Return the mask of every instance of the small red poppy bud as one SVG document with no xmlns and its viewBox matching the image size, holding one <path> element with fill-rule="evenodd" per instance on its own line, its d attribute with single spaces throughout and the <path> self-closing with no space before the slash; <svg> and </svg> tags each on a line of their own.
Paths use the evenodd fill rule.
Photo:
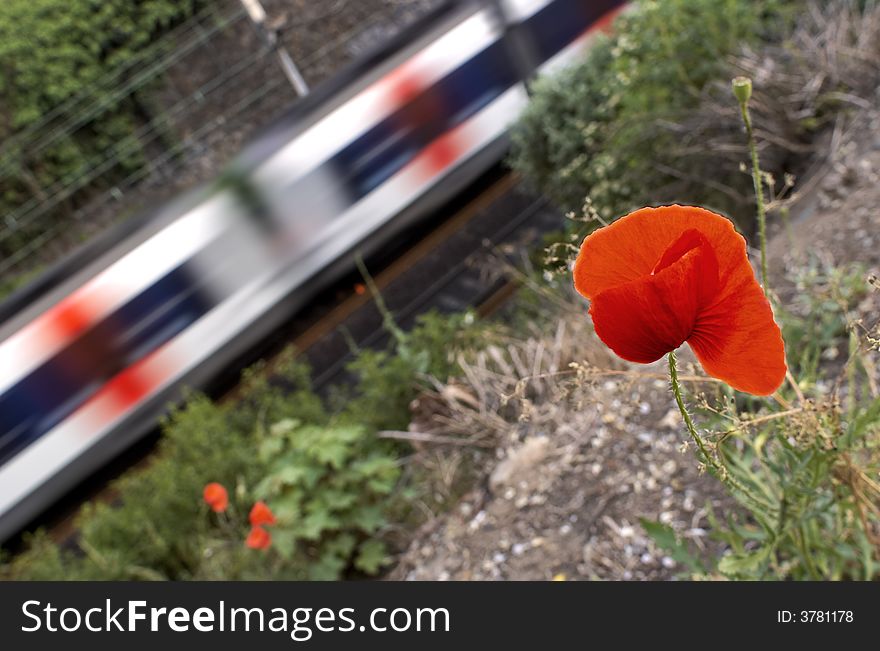
<svg viewBox="0 0 880 651">
<path fill-rule="evenodd" d="M 246 546 L 252 549 L 259 550 L 268 548 L 271 544 L 271 535 L 263 527 L 255 526 L 251 530 L 245 542 Z"/>
<path fill-rule="evenodd" d="M 228 494 L 225 488 L 220 484 L 216 482 L 212 482 L 205 486 L 203 492 L 203 499 L 211 508 L 214 512 L 219 513 L 224 512 L 228 506 Z"/>
<path fill-rule="evenodd" d="M 259 501 L 254 504 L 250 512 L 249 517 L 250 524 L 255 527 L 263 525 L 273 525 L 277 523 L 273 513 L 266 503 L 262 501 Z"/>
</svg>

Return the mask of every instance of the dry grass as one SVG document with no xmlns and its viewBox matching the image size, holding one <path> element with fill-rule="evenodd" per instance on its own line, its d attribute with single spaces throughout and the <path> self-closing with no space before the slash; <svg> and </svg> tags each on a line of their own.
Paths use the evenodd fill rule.
<svg viewBox="0 0 880 651">
<path fill-rule="evenodd" d="M 808 192 L 834 154 L 863 109 L 876 106 L 880 97 L 880 5 L 870 1 L 862 10 L 854 0 L 839 0 L 827 3 L 809 3 L 800 16 L 792 35 L 785 43 L 743 52 L 731 61 L 731 76 L 740 75 L 753 79 L 754 91 L 750 105 L 763 169 L 769 176 L 773 198 L 781 200 L 797 176 L 796 196 Z M 722 191 L 742 206 L 752 202 L 750 184 L 740 170 L 748 156 L 739 110 L 732 97 L 728 82 L 719 82 L 706 89 L 699 108 L 674 123 L 663 125 L 678 136 L 679 148 L 675 155 L 685 162 L 683 169 L 711 169 L 715 172 L 704 182 Z"/>
</svg>

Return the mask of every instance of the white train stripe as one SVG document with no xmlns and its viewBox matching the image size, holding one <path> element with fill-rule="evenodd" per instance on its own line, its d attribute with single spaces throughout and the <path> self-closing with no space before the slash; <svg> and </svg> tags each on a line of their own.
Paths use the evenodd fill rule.
<svg viewBox="0 0 880 651">
<path fill-rule="evenodd" d="M 509 22 L 522 22 L 534 15 L 549 4 L 550 0 L 501 0 L 502 8 Z"/>
<path fill-rule="evenodd" d="M 228 194 L 221 194 L 209 199 L 146 241 L 90 280 L 86 284 L 0 343 L 0 395 L 69 344 L 71 338 L 53 326 L 53 322 L 63 310 L 77 310 L 92 324 L 99 321 L 152 285 L 160 278 L 195 254 L 218 236 L 229 224 L 230 217 L 237 209 L 234 197 Z"/>
</svg>

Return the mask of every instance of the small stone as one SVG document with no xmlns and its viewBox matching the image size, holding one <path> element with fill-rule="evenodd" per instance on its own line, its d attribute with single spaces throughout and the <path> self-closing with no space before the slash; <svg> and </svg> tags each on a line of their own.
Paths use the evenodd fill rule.
<svg viewBox="0 0 880 651">
<path fill-rule="evenodd" d="M 511 452 L 506 459 L 497 465 L 490 477 L 489 484 L 492 491 L 496 494 L 501 487 L 515 484 L 519 481 L 525 480 L 530 472 L 545 459 L 549 450 L 550 439 L 546 436 L 536 436 L 528 439 L 517 449 Z"/>
<path fill-rule="evenodd" d="M 658 425 L 663 428 L 674 430 L 680 429 L 683 424 L 680 412 L 677 408 L 670 408 L 659 422 Z"/>
</svg>

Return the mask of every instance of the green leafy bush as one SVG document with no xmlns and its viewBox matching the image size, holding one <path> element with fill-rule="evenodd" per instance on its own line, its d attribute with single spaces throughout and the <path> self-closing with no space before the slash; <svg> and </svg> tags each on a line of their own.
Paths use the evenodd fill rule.
<svg viewBox="0 0 880 651">
<path fill-rule="evenodd" d="M 540 78 L 533 84 L 533 98 L 513 131 L 511 165 L 566 210 L 579 212 L 587 194 L 601 217 L 612 219 L 642 205 L 692 201 L 721 210 L 730 209 L 729 198 L 704 180 L 704 169 L 682 169 L 677 145 L 682 136 L 664 127 L 698 104 L 704 87 L 726 74 L 726 58 L 741 47 L 763 39 L 777 39 L 793 3 L 782 1 L 756 3 L 745 0 L 644 0 L 615 21 L 613 36 L 596 41 L 583 61 L 552 76 Z M 725 181 L 747 189 L 750 182 L 746 174 Z"/>
<path fill-rule="evenodd" d="M 394 488 L 400 472 L 394 446 L 377 438 L 361 425 L 342 425 L 319 427 L 288 419 L 274 424 L 262 438 L 258 455 L 267 468 L 267 474 L 254 489 L 255 494 L 270 504 L 279 521 L 272 534 L 274 549 L 285 559 L 297 559 L 297 563 L 307 567 L 307 577 L 313 579 L 336 579 L 353 562 L 355 568 L 370 574 L 376 573 L 386 561 L 386 550 L 383 542 L 374 536 L 385 523 L 386 503 Z"/>
<path fill-rule="evenodd" d="M 880 561 L 873 532 L 879 522 L 875 501 L 879 495 L 871 480 L 880 469 L 880 398 L 860 405 L 846 414 L 833 402 L 816 403 L 814 408 L 789 417 L 779 417 L 745 435 L 734 435 L 720 445 L 720 449 L 732 474 L 750 491 L 761 498 L 761 508 L 749 502 L 749 519 L 742 519 L 732 515 L 724 521 L 712 518 L 713 535 L 727 543 L 732 553 L 719 560 L 717 571 L 734 578 L 754 579 L 773 578 L 824 580 L 871 580 L 880 575 Z"/>
<path fill-rule="evenodd" d="M 406 333 L 391 322 L 388 326 L 392 336 L 392 347 L 388 350 L 361 350 L 347 369 L 359 379 L 352 396 L 344 393 L 335 397 L 337 403 L 341 402 L 341 418 L 376 430 L 405 428 L 409 418 L 409 404 L 418 392 L 425 376 L 432 376 L 444 381 L 459 370 L 455 358 L 458 352 L 471 346 L 477 341 L 479 331 L 474 325 L 474 316 L 470 313 L 444 315 L 433 311 L 418 316 L 414 329 Z"/>
<path fill-rule="evenodd" d="M 7 214 L 53 196 L 69 186 L 76 190 L 66 198 L 56 219 L 69 215 L 90 189 L 111 187 L 115 180 L 138 168 L 143 163 L 141 145 L 133 133 L 150 109 L 140 94 L 119 92 L 141 69 L 126 65 L 136 61 L 144 48 L 173 26 L 207 4 L 204 0 L 21 0 L 4 0 L 0 5 L 0 140 L 4 144 L 0 161 L 0 213 Z M 17 229 L 15 237 L 0 240 L 0 252 L 9 255 L 40 231 L 37 225 L 25 219 L 9 223 Z M 103 161 L 110 151 L 116 158 L 95 180 L 79 183 L 86 173 Z M 70 114 L 63 108 L 68 101 L 74 103 L 76 113 Z"/>
<path fill-rule="evenodd" d="M 657 523 L 642 522 L 650 536 L 693 575 L 753 580 L 875 580 L 880 574 L 880 488 L 874 480 L 880 470 L 880 398 L 851 399 L 844 409 L 836 395 L 826 396 L 814 382 L 799 382 L 807 397 L 800 399 L 791 391 L 782 392 L 785 406 L 756 411 L 751 402 L 740 408 L 734 400 L 725 400 L 702 415 L 713 428 L 705 435 L 713 455 L 725 472 L 722 478 L 741 507 L 721 514 L 710 511 L 711 537 L 725 543 L 729 553 L 719 558 L 706 559 L 693 552 L 672 530 Z M 853 393 L 855 377 L 851 374 L 848 389 Z M 797 346 L 801 340 L 789 340 L 789 345 Z"/>
</svg>

